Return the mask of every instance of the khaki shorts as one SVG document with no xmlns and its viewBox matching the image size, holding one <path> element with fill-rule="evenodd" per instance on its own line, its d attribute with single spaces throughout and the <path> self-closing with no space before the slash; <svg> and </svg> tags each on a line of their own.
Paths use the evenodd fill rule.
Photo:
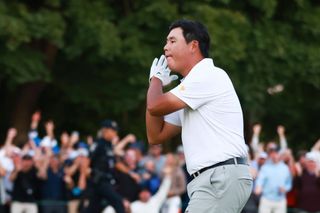
<svg viewBox="0 0 320 213">
<path fill-rule="evenodd" d="M 187 188 L 190 199 L 186 212 L 187 213 L 240 213 L 249 198 L 252 191 L 253 180 L 249 172 L 249 167 L 246 165 L 239 164 L 237 165 L 226 165 L 217 167 L 207 170 L 194 179 L 188 184 Z"/>
</svg>

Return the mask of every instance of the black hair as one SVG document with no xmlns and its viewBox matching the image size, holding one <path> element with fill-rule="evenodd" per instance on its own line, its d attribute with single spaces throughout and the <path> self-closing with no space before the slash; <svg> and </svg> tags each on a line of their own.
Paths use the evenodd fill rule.
<svg viewBox="0 0 320 213">
<path fill-rule="evenodd" d="M 202 56 L 206 58 L 207 57 L 209 56 L 210 38 L 209 34 L 205 26 L 201 23 L 200 22 L 183 19 L 175 21 L 170 25 L 169 30 L 170 31 L 175 28 L 181 28 L 183 32 L 183 35 L 187 43 L 191 42 L 191 41 L 195 40 L 199 42 L 199 46 Z"/>
</svg>

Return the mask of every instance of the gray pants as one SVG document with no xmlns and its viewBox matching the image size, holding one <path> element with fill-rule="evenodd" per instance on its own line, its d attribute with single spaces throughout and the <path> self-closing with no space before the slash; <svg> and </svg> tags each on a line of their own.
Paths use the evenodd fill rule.
<svg viewBox="0 0 320 213">
<path fill-rule="evenodd" d="M 253 180 L 249 172 L 249 167 L 246 165 L 239 164 L 237 165 L 226 165 L 207 170 L 194 179 L 188 184 L 187 188 L 190 199 L 186 212 L 187 213 L 240 213 L 247 201 L 252 191 Z"/>
</svg>

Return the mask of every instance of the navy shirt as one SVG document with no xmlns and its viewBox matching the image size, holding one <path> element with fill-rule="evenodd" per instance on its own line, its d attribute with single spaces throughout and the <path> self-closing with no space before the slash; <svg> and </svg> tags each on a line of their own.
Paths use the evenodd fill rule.
<svg viewBox="0 0 320 213">
<path fill-rule="evenodd" d="M 60 200 L 65 200 L 65 192 L 66 194 L 65 184 L 63 179 L 64 175 L 63 168 L 59 169 L 57 173 L 54 173 L 51 168 L 48 168 L 47 175 L 47 180 L 43 180 L 41 186 L 41 199 L 44 200 L 57 200 L 62 201 Z"/>
</svg>

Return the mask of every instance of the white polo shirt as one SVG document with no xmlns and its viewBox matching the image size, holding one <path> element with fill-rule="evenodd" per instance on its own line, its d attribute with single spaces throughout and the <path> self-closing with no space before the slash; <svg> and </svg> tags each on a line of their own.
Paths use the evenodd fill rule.
<svg viewBox="0 0 320 213">
<path fill-rule="evenodd" d="M 188 105 L 188 107 L 165 116 L 165 121 L 174 125 L 182 126 L 182 139 L 188 173 L 192 174 L 200 169 L 234 157 L 247 157 L 247 147 L 245 144 L 243 134 L 243 118 L 242 111 L 239 100 L 230 79 L 224 70 L 214 66 L 212 59 L 205 58 L 193 67 L 189 73 L 179 85 L 171 90 L 170 92 Z"/>
</svg>

